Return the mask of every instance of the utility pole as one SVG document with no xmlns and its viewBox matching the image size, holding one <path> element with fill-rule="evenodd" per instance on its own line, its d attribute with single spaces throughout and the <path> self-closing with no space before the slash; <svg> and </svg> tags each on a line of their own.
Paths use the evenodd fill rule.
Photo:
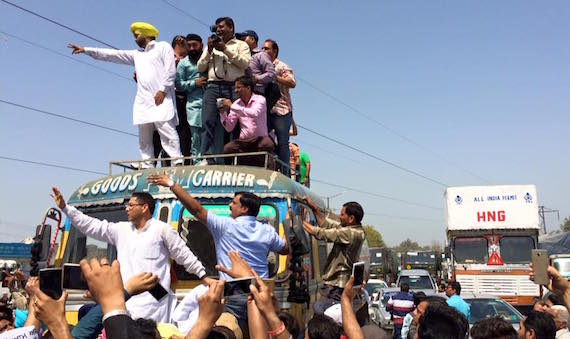
<svg viewBox="0 0 570 339">
<path fill-rule="evenodd" d="M 330 209 L 330 199 L 336 197 L 337 197 L 347 192 L 345 191 L 329 196 L 326 197 L 327 203 L 327 209 Z"/>
<path fill-rule="evenodd" d="M 544 234 L 547 234 L 546 227 L 545 213 L 556 213 L 557 215 L 558 221 L 560 221 L 559 210 L 556 210 L 550 209 L 544 206 L 539 206 L 539 216 L 542 227 Z"/>
</svg>

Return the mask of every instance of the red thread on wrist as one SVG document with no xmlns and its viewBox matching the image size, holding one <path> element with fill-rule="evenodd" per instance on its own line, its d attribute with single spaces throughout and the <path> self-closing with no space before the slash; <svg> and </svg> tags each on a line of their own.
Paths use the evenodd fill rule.
<svg viewBox="0 0 570 339">
<path fill-rule="evenodd" d="M 271 337 L 275 337 L 283 333 L 286 329 L 285 325 L 282 321 L 281 324 L 281 325 L 275 329 L 268 331 L 268 335 Z"/>
</svg>

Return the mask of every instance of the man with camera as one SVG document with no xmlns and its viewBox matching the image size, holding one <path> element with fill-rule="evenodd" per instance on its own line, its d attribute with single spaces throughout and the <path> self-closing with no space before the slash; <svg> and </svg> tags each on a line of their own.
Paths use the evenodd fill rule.
<svg viewBox="0 0 570 339">
<path fill-rule="evenodd" d="M 202 110 L 202 122 L 204 130 L 201 146 L 201 154 L 219 154 L 223 152 L 224 132 L 218 116 L 217 98 L 235 99 L 234 82 L 237 78 L 244 75 L 251 59 L 249 48 L 245 42 L 239 40 L 234 37 L 235 31 L 233 19 L 229 17 L 223 17 L 216 20 L 216 25 L 210 28 L 214 33 L 208 38 L 207 47 L 198 61 L 198 72 L 207 72 L 208 81 L 204 92 Z M 206 165 L 207 161 L 203 160 L 198 165 Z"/>
</svg>

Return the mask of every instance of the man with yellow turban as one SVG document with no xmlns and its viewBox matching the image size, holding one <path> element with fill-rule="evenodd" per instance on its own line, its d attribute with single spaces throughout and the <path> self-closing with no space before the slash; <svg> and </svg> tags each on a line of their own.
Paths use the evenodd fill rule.
<svg viewBox="0 0 570 339">
<path fill-rule="evenodd" d="M 173 49 L 169 43 L 163 41 L 157 42 L 158 31 L 153 25 L 142 22 L 135 22 L 130 26 L 131 31 L 140 50 L 121 50 L 85 47 L 69 43 L 68 47 L 73 49 L 72 54 L 84 53 L 95 59 L 122 64 L 134 65 L 135 69 L 137 85 L 137 92 L 133 106 L 133 124 L 139 127 L 139 143 L 142 160 L 147 160 L 154 157 L 153 132 L 156 128 L 160 136 L 162 147 L 170 157 L 182 157 L 179 138 L 176 129 L 178 118 L 175 110 L 174 91 L 174 85 L 176 74 L 175 62 Z M 151 161 L 144 161 L 141 167 L 146 168 L 155 166 Z M 180 159 L 173 161 L 174 165 L 179 165 L 184 162 Z"/>
</svg>

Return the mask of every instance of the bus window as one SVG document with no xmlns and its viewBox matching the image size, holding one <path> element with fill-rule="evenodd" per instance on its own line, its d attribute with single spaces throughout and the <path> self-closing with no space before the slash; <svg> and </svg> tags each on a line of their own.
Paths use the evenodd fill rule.
<svg viewBox="0 0 570 339">
<path fill-rule="evenodd" d="M 504 236 L 500 238 L 500 256 L 504 263 L 510 263 L 514 264 L 521 263 L 529 263 L 531 260 L 531 250 L 535 248 L 534 241 L 531 236 Z"/>
<path fill-rule="evenodd" d="M 207 275 L 212 276 L 218 276 L 218 272 L 215 268 L 217 261 L 214 240 L 208 228 L 196 220 L 193 215 L 189 213 L 187 209 L 183 208 L 180 213 L 178 231 L 181 237 L 186 240 L 186 244 L 202 263 L 206 270 Z M 275 207 L 268 205 L 261 205 L 257 220 L 272 225 L 278 231 L 277 217 Z M 230 216 L 230 211 L 229 207 L 226 203 L 225 205 L 202 205 L 207 210 L 221 216 Z M 198 278 L 186 272 L 183 266 L 174 263 L 174 269 L 179 280 L 189 280 Z M 276 269 L 275 265 L 269 265 L 271 269 L 268 275 L 272 276 L 276 273 Z M 269 259 L 273 256 L 273 261 L 276 261 L 276 255 L 270 252 Z"/>
<path fill-rule="evenodd" d="M 303 229 L 302 222 L 305 221 L 313 225 L 316 225 L 316 220 L 311 209 L 307 206 L 299 203 L 295 207 L 294 213 L 296 226 L 299 230 L 303 230 L 306 238 L 302 240 L 310 253 L 304 256 L 303 266 L 309 274 L 309 279 L 320 275 L 324 270 L 326 263 L 327 246 L 325 241 L 317 241 L 318 246 L 316 253 L 312 253 L 313 245 L 313 238 L 306 232 Z M 319 272 L 316 271 L 317 268 Z"/>
<path fill-rule="evenodd" d="M 95 257 L 99 258 L 106 257 L 112 262 L 116 257 L 116 250 L 114 246 L 98 240 L 86 236 L 73 227 L 71 227 L 69 233 L 64 253 L 63 262 L 68 263 L 77 263 L 84 258 L 90 259 Z M 127 221 L 127 216 L 126 211 L 123 205 L 109 206 L 111 207 L 88 209 L 82 209 L 82 212 L 91 217 L 112 222 Z"/>
<path fill-rule="evenodd" d="M 486 263 L 488 259 L 488 242 L 486 238 L 480 237 L 471 237 L 459 238 L 459 237 L 454 240 L 454 249 L 455 261 L 458 263 Z"/>
</svg>

